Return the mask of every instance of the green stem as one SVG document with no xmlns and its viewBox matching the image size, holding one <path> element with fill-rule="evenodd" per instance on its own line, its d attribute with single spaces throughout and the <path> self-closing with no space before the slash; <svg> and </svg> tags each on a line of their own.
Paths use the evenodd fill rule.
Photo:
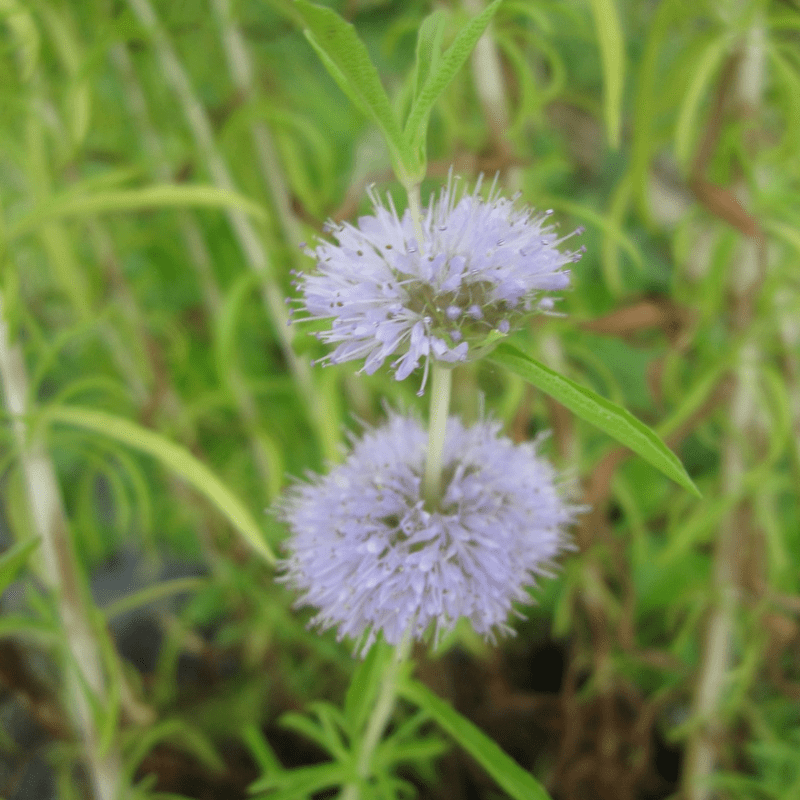
<svg viewBox="0 0 800 800">
<path fill-rule="evenodd" d="M 441 496 L 441 482 L 443 467 L 443 452 L 450 401 L 452 378 L 452 373 L 451 369 L 440 366 L 435 363 L 432 369 L 432 382 L 427 454 L 422 489 L 427 506 L 436 506 Z"/>
<path fill-rule="evenodd" d="M 358 800 L 361 796 L 359 784 L 369 778 L 373 756 L 392 714 L 396 703 L 398 682 L 403 667 L 409 656 L 412 642 L 411 627 L 408 628 L 383 676 L 379 693 L 362 739 L 356 767 L 359 782 L 346 785 L 341 795 L 341 800 Z"/>
<path fill-rule="evenodd" d="M 423 240 L 422 217 L 423 215 L 421 202 L 420 183 L 417 182 L 410 185 L 405 186 L 408 198 L 409 209 L 411 214 L 412 222 L 419 249 L 422 250 Z"/>
<path fill-rule="evenodd" d="M 443 466 L 442 461 L 447 419 L 449 411 L 452 378 L 451 370 L 437 365 L 434 359 L 432 370 L 432 385 L 428 443 L 425 468 L 422 487 L 423 496 L 428 506 L 435 506 L 441 495 L 441 481 Z M 419 182 L 405 185 L 408 197 L 408 204 L 420 249 L 423 241 L 422 213 Z"/>
</svg>

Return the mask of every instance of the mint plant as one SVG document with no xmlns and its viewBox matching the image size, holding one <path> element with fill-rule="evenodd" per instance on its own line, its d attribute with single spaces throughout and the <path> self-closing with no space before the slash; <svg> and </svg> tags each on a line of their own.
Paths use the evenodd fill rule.
<svg viewBox="0 0 800 800">
<path fill-rule="evenodd" d="M 486 201 L 479 196 L 480 180 L 471 194 L 457 191 L 453 174 L 437 199 L 421 208 L 419 184 L 424 176 L 427 123 L 433 104 L 488 24 L 497 2 L 466 26 L 441 57 L 436 50 L 428 67 L 425 38 L 439 21 L 434 16 L 421 26 L 414 80 L 415 96 L 405 122 L 397 118 L 357 33 L 331 10 L 300 1 L 296 6 L 308 27 L 305 33 L 333 77 L 358 108 L 372 117 L 384 133 L 398 181 L 407 189 L 408 207 L 401 215 L 390 200 L 387 208 L 370 189 L 375 214 L 327 228 L 337 244 L 324 240 L 307 249 L 317 268 L 298 274 L 303 320 L 331 322 L 315 335 L 338 346 L 322 363 L 363 362 L 363 372 L 374 374 L 390 356 L 396 380 L 405 380 L 422 364 L 421 396 L 431 369 L 430 410 L 427 435 L 413 417 L 392 416 L 387 427 L 364 434 L 344 463 L 323 477 L 294 487 L 278 512 L 291 527 L 284 580 L 301 592 L 300 604 L 317 608 L 312 623 L 353 639 L 362 658 L 382 639 L 396 651 L 387 661 L 376 701 L 363 732 L 350 730 L 350 747 L 323 737 L 329 751 L 342 763 L 343 798 L 391 797 L 398 787 L 381 770 L 374 757 L 406 673 L 402 669 L 412 640 L 438 639 L 463 617 L 492 642 L 497 631 L 513 632 L 506 622 L 514 603 L 528 598 L 525 591 L 567 545 L 566 529 L 578 510 L 560 495 L 553 470 L 531 450 L 497 437 L 497 428 L 484 422 L 468 429 L 449 414 L 452 373 L 457 364 L 488 356 L 534 312 L 555 307 L 550 293 L 569 287 L 568 265 L 580 261 L 581 251 L 567 251 L 549 223 L 552 212 L 519 211 L 493 187 Z M 508 343 L 498 359 L 645 456 L 689 489 L 697 491 L 678 460 L 652 431 L 619 408 L 541 366 Z M 515 775 L 514 797 L 545 796 L 540 786 L 458 716 L 447 713 L 452 735 L 475 756 L 476 750 L 493 753 L 488 770 L 495 777 Z M 443 708 L 417 689 L 423 711 L 441 717 Z M 293 777 L 269 785 L 290 794 Z M 369 744 L 359 751 L 360 736 Z"/>
<path fill-rule="evenodd" d="M 800 593 L 798 238 L 800 71 L 797 3 L 598 0 L 411 3 L 394 0 L 194 0 L 161 4 L 146 0 L 0 0 L 0 575 L 0 795 L 7 800 L 161 800 L 199 796 L 276 798 L 515 797 L 615 800 L 794 798 L 798 793 L 798 597 Z"/>
</svg>

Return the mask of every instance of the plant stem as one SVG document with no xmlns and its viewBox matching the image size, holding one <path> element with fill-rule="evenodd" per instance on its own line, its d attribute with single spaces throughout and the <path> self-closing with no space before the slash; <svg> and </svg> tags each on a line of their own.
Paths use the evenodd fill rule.
<svg viewBox="0 0 800 800">
<path fill-rule="evenodd" d="M 424 476 L 422 485 L 423 495 L 427 505 L 434 506 L 439 500 L 441 491 L 442 461 L 447 419 L 449 411 L 452 377 L 451 370 L 437 365 L 434 360 L 432 370 L 432 384 L 428 442 Z M 422 216 L 420 193 L 420 184 L 417 182 L 406 186 L 410 211 L 420 249 L 423 241 Z"/>
<path fill-rule="evenodd" d="M 53 463 L 39 434 L 30 432 L 26 419 L 30 412 L 28 404 L 29 383 L 21 345 L 12 341 L 6 300 L 0 292 L 0 377 L 5 405 L 21 463 L 32 526 L 40 541 L 38 560 L 42 578 L 55 599 L 66 646 L 62 664 L 69 701 L 69 711 L 77 732 L 83 741 L 83 752 L 95 800 L 114 800 L 125 792 L 120 756 L 114 743 L 102 751 L 95 715 L 89 700 L 89 693 L 102 705 L 108 692 L 103 671 L 101 651 L 91 620 L 92 611 L 86 599 L 86 591 L 74 547 Z"/>
<path fill-rule="evenodd" d="M 423 484 L 423 495 L 427 505 L 434 506 L 440 498 L 441 492 L 441 482 L 443 466 L 443 452 L 450 401 L 452 378 L 452 370 L 435 364 L 432 368 L 432 379 L 431 400 L 427 451 Z"/>
<path fill-rule="evenodd" d="M 422 226 L 422 217 L 423 215 L 421 202 L 420 183 L 418 182 L 405 186 L 408 198 L 409 209 L 411 214 L 412 222 L 419 249 L 421 250 L 424 237 Z"/>
<path fill-rule="evenodd" d="M 409 627 L 397 649 L 383 676 L 379 693 L 362 739 L 356 767 L 359 783 L 369 777 L 372 758 L 388 723 L 396 703 L 398 681 L 403 667 L 408 658 L 412 643 L 411 628 Z M 358 783 L 352 783 L 344 787 L 340 800 L 359 800 L 361 795 Z"/>
</svg>

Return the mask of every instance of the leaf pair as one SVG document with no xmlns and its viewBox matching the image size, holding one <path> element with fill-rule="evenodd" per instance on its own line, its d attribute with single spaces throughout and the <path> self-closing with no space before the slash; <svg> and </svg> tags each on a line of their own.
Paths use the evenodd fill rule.
<svg viewBox="0 0 800 800">
<path fill-rule="evenodd" d="M 463 65 L 502 1 L 496 0 L 464 27 L 446 50 L 442 50 L 447 16 L 438 10 L 423 20 L 418 37 L 413 78 L 414 95 L 410 111 L 404 124 L 398 119 L 365 46 L 351 24 L 347 23 L 332 10 L 299 0 L 295 6 L 306 26 L 305 34 L 330 74 L 356 107 L 378 125 L 386 139 L 396 176 L 406 187 L 417 183 L 424 177 L 426 166 L 425 144 L 430 114 L 436 101 Z"/>
</svg>

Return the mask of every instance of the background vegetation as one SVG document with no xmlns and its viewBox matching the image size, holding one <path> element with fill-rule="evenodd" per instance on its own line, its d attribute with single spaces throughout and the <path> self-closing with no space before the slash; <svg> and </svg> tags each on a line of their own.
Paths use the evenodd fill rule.
<svg viewBox="0 0 800 800">
<path fill-rule="evenodd" d="M 356 664 L 348 644 L 304 629 L 309 615 L 275 579 L 274 557 L 286 532 L 267 510 L 289 478 L 340 459 L 346 431 L 383 418 L 383 403 L 422 410 L 414 382 L 355 375 L 351 366 L 311 370 L 309 361 L 325 352 L 300 326 L 286 326 L 291 271 L 312 265 L 297 245 L 320 234 L 325 220 L 351 219 L 366 209 L 364 187 L 373 182 L 406 205 L 382 139 L 331 80 L 306 40 L 293 3 L 279 0 L 30 0 L 0 0 L 0 358 L 5 408 L 0 436 L 0 587 L 4 587 L 0 625 L 0 797 L 10 798 L 102 796 L 97 776 L 122 774 L 137 797 L 243 797 L 265 772 L 325 761 L 300 711 L 322 698 L 340 706 Z M 418 675 L 535 774 L 554 798 L 795 797 L 800 793 L 800 269 L 800 12 L 795 0 L 505 0 L 469 62 L 433 108 L 423 198 L 441 184 L 452 164 L 465 181 L 492 174 L 533 207 L 554 209 L 565 232 L 583 224 L 586 249 L 559 318 L 539 318 L 527 336 L 532 355 L 634 412 L 668 439 L 704 496 L 699 500 L 511 375 L 486 364 L 457 371 L 453 407 L 468 420 L 479 415 L 478 396 L 517 441 L 549 429 L 548 455 L 575 478 L 576 492 L 589 506 L 559 576 L 533 591 L 537 602 L 514 639 L 492 649 L 463 632 L 436 653 L 417 652 Z M 328 4 L 354 23 L 398 108 L 410 102 L 417 29 L 433 7 L 425 2 L 349 0 Z M 424 798 L 502 797 L 477 766 L 416 728 L 403 774 Z M 483 7 L 478 0 L 447 4 L 449 38 Z"/>
</svg>

